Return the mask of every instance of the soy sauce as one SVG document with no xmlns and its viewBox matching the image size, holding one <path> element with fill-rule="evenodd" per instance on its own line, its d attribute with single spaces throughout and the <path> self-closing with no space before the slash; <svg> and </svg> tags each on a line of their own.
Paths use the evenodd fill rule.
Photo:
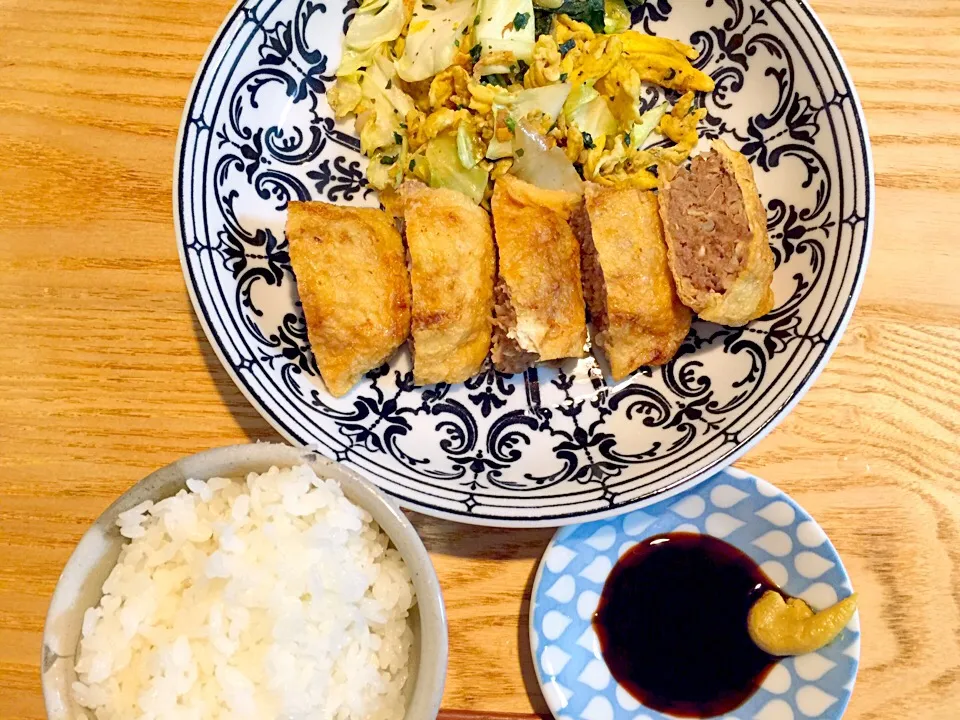
<svg viewBox="0 0 960 720">
<path fill-rule="evenodd" d="M 768 589 L 780 592 L 754 561 L 730 544 L 709 536 L 689 533 L 674 533 L 650 537 L 630 550 L 617 563 L 607 579 L 593 621 L 605 661 L 615 679 L 642 704 L 651 709 L 681 717 L 703 718 L 727 714 L 742 705 L 758 688 L 779 659 L 758 649 L 748 635 L 747 616 L 750 608 Z"/>
</svg>

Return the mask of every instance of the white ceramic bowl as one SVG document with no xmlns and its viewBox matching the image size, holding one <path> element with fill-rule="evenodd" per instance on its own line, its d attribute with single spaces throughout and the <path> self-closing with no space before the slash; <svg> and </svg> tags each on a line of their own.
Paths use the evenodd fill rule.
<svg viewBox="0 0 960 720">
<path fill-rule="evenodd" d="M 43 636 L 42 683 L 47 715 L 52 720 L 73 720 L 88 716 L 72 699 L 70 688 L 76 677 L 74 666 L 84 611 L 100 602 L 102 585 L 115 564 L 124 541 L 116 525 L 117 515 L 147 500 L 159 501 L 183 489 L 188 478 L 206 479 L 217 476 L 239 478 L 251 472 L 266 472 L 271 466 L 286 467 L 307 463 L 321 476 L 337 479 L 349 500 L 366 509 L 392 541 L 410 569 L 418 601 L 410 618 L 415 638 L 407 687 L 407 720 L 436 717 L 443 692 L 447 666 L 448 644 L 445 610 L 440 586 L 429 556 L 415 529 L 392 501 L 355 473 L 313 452 L 284 445 L 262 443 L 217 448 L 186 457 L 147 476 L 118 498 L 82 537 L 60 577 L 49 608 Z"/>
</svg>

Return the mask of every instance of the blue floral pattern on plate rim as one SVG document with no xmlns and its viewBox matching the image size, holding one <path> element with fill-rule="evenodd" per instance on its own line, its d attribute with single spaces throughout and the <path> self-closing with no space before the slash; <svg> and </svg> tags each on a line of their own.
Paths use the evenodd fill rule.
<svg viewBox="0 0 960 720">
<path fill-rule="evenodd" d="M 658 720 L 671 717 L 643 707 L 612 679 L 599 651 L 591 620 L 604 583 L 617 558 L 642 539 L 667 532 L 698 532 L 720 537 L 751 556 L 779 587 L 821 609 L 852 593 L 852 585 L 837 552 L 819 525 L 791 498 L 764 480 L 730 467 L 688 494 L 619 517 L 561 528 L 549 543 L 537 570 L 532 595 L 529 632 L 535 670 L 547 703 L 558 720 Z M 742 706 L 728 716 L 726 720 L 790 720 L 812 717 L 830 720 L 840 719 L 851 697 L 859 661 L 860 637 L 858 612 L 840 638 L 817 653 L 780 661 L 757 692 Z"/>
<path fill-rule="evenodd" d="M 406 351 L 371 372 L 346 398 L 332 398 L 323 387 L 309 345 L 283 233 L 284 209 L 291 198 L 373 205 L 352 127 L 333 121 L 325 96 L 339 58 L 341 36 L 358 0 L 242 0 L 229 15 L 200 67 L 186 107 L 178 147 L 173 197 L 180 254 L 189 293 L 200 322 L 225 369 L 253 405 L 292 443 L 312 446 L 366 475 L 406 506 L 441 517 L 480 524 L 515 526 L 555 525 L 612 516 L 685 490 L 740 457 L 790 411 L 815 379 L 839 341 L 853 309 L 866 269 L 873 223 L 873 170 L 863 113 L 848 74 L 829 36 L 804 0 L 652 0 L 634 9 L 634 26 L 686 40 L 701 52 L 697 64 L 716 79 L 717 89 L 697 99 L 709 112 L 700 130 L 705 140 L 720 136 L 750 159 L 765 201 L 776 263 L 777 308 L 746 328 L 724 328 L 697 322 L 674 360 L 662 368 L 645 368 L 617 386 L 605 379 L 602 362 L 591 358 L 508 377 L 489 369 L 462 385 L 415 388 Z M 642 100 L 650 106 L 663 98 L 652 88 Z"/>
</svg>

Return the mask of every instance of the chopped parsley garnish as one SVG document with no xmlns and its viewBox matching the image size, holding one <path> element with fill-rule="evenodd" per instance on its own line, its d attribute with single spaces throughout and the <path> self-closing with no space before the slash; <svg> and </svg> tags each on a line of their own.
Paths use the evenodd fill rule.
<svg viewBox="0 0 960 720">
<path fill-rule="evenodd" d="M 516 123 L 513 117 L 507 116 L 504 123 L 508 130 L 514 135 L 516 128 Z"/>
<path fill-rule="evenodd" d="M 392 88 L 392 78 L 390 80 L 389 78 L 386 84 L 384 88 L 388 90 Z"/>
<path fill-rule="evenodd" d="M 403 129 L 407 129 L 408 125 L 404 122 L 400 122 L 399 125 L 399 127 Z"/>
<path fill-rule="evenodd" d="M 396 156 L 383 156 L 380 160 L 380 164 L 387 166 L 393 165 L 397 161 L 398 157 Z"/>
<path fill-rule="evenodd" d="M 411 159 L 408 166 L 409 170 L 409 171 L 413 171 L 415 167 L 416 162 L 415 159 Z"/>
<path fill-rule="evenodd" d="M 523 157 L 524 153 L 524 152 L 523 148 L 518 148 L 516 151 L 516 156 L 519 157 Z"/>
<path fill-rule="evenodd" d="M 471 28 L 469 24 L 465 25 L 462 31 L 463 36 L 464 35 L 468 35 L 471 30 Z"/>
<path fill-rule="evenodd" d="M 518 80 L 522 80 L 529 69 L 529 64 L 522 60 L 518 60 L 517 67 L 517 74 Z"/>
<path fill-rule="evenodd" d="M 495 74 L 482 76 L 480 82 L 485 85 L 492 85 L 502 87 L 507 87 L 507 83 L 501 75 Z"/>
<path fill-rule="evenodd" d="M 631 142 L 631 138 L 630 133 L 626 132 L 628 133 L 624 133 L 624 143 L 626 146 L 630 146 Z"/>
<path fill-rule="evenodd" d="M 393 136 L 396 144 L 402 144 L 402 137 L 399 133 L 395 132 L 394 131 Z"/>
<path fill-rule="evenodd" d="M 565 56 L 568 52 L 576 47 L 576 42 L 574 39 L 570 39 L 559 45 L 559 49 L 561 56 Z"/>
<path fill-rule="evenodd" d="M 454 41 L 454 45 L 455 47 L 459 47 L 460 45 L 460 40 L 458 39 Z"/>
<path fill-rule="evenodd" d="M 424 10 L 433 11 L 437 9 L 435 5 L 430 4 L 426 3 L 422 3 L 422 7 Z"/>
<path fill-rule="evenodd" d="M 475 26 L 479 24 L 480 23 L 480 19 L 479 15 L 474 18 L 474 19 L 473 25 Z"/>
<path fill-rule="evenodd" d="M 513 20 L 513 25 L 516 30 L 521 30 L 527 25 L 530 18 L 530 13 L 516 13 L 516 14 Z"/>
<path fill-rule="evenodd" d="M 568 77 L 568 73 L 565 72 L 560 74 L 559 79 L 560 83 L 566 82 L 566 81 Z"/>
<path fill-rule="evenodd" d="M 584 149 L 591 149 L 595 147 L 594 141 L 590 133 L 584 132 L 582 134 Z"/>
<path fill-rule="evenodd" d="M 482 46 L 478 43 L 471 48 L 469 52 L 470 56 L 474 63 L 478 62 L 480 58 L 482 51 Z"/>
</svg>

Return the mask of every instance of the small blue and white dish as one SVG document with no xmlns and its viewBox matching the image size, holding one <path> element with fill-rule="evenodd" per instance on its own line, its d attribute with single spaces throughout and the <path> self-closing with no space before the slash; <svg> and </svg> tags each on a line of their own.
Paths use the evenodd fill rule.
<svg viewBox="0 0 960 720">
<path fill-rule="evenodd" d="M 819 525 L 787 495 L 763 480 L 730 467 L 684 496 L 615 518 L 561 528 L 552 539 L 540 563 L 533 589 L 530 617 L 530 641 L 538 680 L 550 710 L 558 720 L 660 720 L 674 717 L 644 707 L 613 678 L 602 657 L 592 621 L 607 577 L 619 558 L 641 540 L 666 533 L 686 532 L 707 534 L 724 540 L 749 556 L 785 593 L 803 599 L 818 611 L 851 594 L 852 585 L 836 551 Z M 839 638 L 816 653 L 780 660 L 757 691 L 724 720 L 799 720 L 803 718 L 840 719 L 850 699 L 858 667 L 860 643 L 859 617 L 857 613 Z"/>
</svg>

